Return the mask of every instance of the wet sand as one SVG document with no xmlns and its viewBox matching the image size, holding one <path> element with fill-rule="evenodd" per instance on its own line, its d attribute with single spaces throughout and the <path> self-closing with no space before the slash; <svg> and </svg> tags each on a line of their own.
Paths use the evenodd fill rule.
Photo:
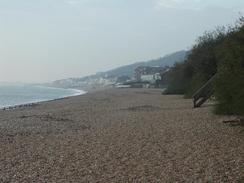
<svg viewBox="0 0 244 183">
<path fill-rule="evenodd" d="M 139 89 L 111 89 L 54 101 L 41 103 L 37 105 L 23 107 L 11 110 L 0 111 L 0 182 L 41 182 L 55 182 L 59 183 L 68 182 L 158 182 L 244 182 L 244 126 L 232 126 L 222 122 L 232 117 L 217 116 L 212 113 L 212 107 L 210 103 L 198 109 L 193 109 L 191 100 L 184 99 L 180 96 L 162 96 L 160 90 Z"/>
</svg>

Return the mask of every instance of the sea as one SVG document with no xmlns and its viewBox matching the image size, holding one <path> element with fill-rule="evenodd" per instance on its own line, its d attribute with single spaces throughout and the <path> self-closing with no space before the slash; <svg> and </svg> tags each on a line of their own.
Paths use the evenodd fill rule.
<svg viewBox="0 0 244 183">
<path fill-rule="evenodd" d="M 86 93 L 85 91 L 73 89 L 65 89 L 49 87 L 37 85 L 29 85 L 25 84 L 9 85 L 3 84 L 5 85 L 0 85 L 0 108 L 12 107 L 14 106 L 28 104 L 46 101 L 68 97 L 81 95 Z"/>
</svg>

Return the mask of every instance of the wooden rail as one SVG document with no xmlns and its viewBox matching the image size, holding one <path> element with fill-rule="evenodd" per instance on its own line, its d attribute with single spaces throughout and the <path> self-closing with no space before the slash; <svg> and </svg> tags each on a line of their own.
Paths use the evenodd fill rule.
<svg viewBox="0 0 244 183">
<path fill-rule="evenodd" d="M 194 109 L 195 108 L 199 107 L 203 104 L 213 95 L 213 82 L 216 76 L 215 74 L 214 76 L 198 90 L 197 91 L 193 96 Z"/>
</svg>

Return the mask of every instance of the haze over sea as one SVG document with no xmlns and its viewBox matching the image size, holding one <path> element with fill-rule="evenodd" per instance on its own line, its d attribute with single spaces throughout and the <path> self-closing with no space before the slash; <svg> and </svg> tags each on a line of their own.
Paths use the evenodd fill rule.
<svg viewBox="0 0 244 183">
<path fill-rule="evenodd" d="M 72 96 L 80 95 L 85 93 L 84 91 L 72 89 L 66 89 L 47 87 L 43 86 L 31 85 L 17 84 L 19 85 L 0 85 L 0 108 L 8 107 L 25 104 L 33 103 L 37 102 L 46 101 L 62 98 Z"/>
</svg>

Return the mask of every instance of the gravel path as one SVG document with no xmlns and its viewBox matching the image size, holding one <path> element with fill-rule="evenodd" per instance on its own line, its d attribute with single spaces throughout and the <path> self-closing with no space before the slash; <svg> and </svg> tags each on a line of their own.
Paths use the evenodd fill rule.
<svg viewBox="0 0 244 183">
<path fill-rule="evenodd" d="M 34 106 L 5 111 L 0 111 L 0 182 L 17 182 L 24 183 L 35 182 L 39 183 L 50 182 L 60 183 L 73 182 L 100 182 L 104 183 L 115 182 L 161 182 L 165 183 L 178 182 L 244 182 L 244 126 L 231 126 L 222 122 L 231 117 L 216 116 L 211 113 L 212 106 L 208 104 L 198 109 L 193 109 L 191 100 L 186 100 L 179 96 L 162 96 L 160 90 L 119 89 L 113 89 L 51 102 L 47 102 Z"/>
</svg>

